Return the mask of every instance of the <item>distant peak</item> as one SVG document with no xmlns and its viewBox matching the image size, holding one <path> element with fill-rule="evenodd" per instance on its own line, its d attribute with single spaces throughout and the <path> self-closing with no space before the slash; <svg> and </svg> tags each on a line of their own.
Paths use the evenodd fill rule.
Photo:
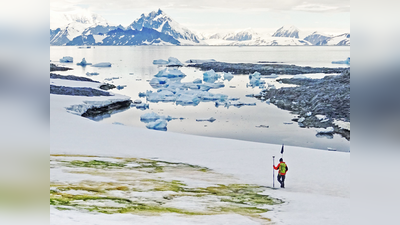
<svg viewBox="0 0 400 225">
<path fill-rule="evenodd" d="M 163 14 L 164 14 L 164 11 L 163 11 L 159 8 L 157 12 L 158 15 Z"/>
</svg>

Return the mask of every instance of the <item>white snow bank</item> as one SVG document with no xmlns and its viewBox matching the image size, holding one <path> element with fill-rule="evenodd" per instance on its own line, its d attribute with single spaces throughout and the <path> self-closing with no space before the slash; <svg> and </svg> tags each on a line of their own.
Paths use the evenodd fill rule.
<svg viewBox="0 0 400 225">
<path fill-rule="evenodd" d="M 342 120 L 336 120 L 336 118 L 333 122 L 334 124 L 338 126 L 342 129 L 349 130 L 350 132 L 350 122 L 340 121 Z"/>
<path fill-rule="evenodd" d="M 100 63 L 98 63 L 91 66 L 95 67 L 111 67 L 111 63 L 109 62 L 102 62 Z"/>
<path fill-rule="evenodd" d="M 60 62 L 65 63 L 72 63 L 73 61 L 73 57 L 69 56 L 64 56 L 63 58 L 59 60 Z"/>
</svg>

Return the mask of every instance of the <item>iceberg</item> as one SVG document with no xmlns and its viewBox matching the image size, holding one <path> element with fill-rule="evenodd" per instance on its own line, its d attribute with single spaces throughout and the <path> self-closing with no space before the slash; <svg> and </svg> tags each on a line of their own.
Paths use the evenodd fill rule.
<svg viewBox="0 0 400 225">
<path fill-rule="evenodd" d="M 216 119 L 212 117 L 208 118 L 200 118 L 195 120 L 199 122 L 201 121 L 205 121 L 214 122 Z"/>
<path fill-rule="evenodd" d="M 72 63 L 73 61 L 73 57 L 69 56 L 64 56 L 63 58 L 59 60 L 60 62 L 65 63 Z"/>
<path fill-rule="evenodd" d="M 159 71 L 155 76 L 156 77 L 165 77 L 170 78 L 185 77 L 186 75 L 179 70 L 175 68 L 166 68 L 164 69 Z"/>
<path fill-rule="evenodd" d="M 77 65 L 84 66 L 88 65 L 92 65 L 92 63 L 87 63 L 84 57 L 81 62 L 77 63 Z"/>
<path fill-rule="evenodd" d="M 167 66 L 183 66 L 183 62 L 182 64 L 178 59 L 173 57 L 169 57 L 168 60 L 168 62 Z"/>
<path fill-rule="evenodd" d="M 146 113 L 140 116 L 140 120 L 144 122 L 156 121 L 157 120 L 161 118 L 161 116 L 160 116 L 154 112 L 149 112 L 151 113 Z"/>
<path fill-rule="evenodd" d="M 176 104 L 179 105 L 185 106 L 186 105 L 198 105 L 200 102 L 200 98 L 195 95 L 187 94 L 181 94 L 176 100 Z"/>
<path fill-rule="evenodd" d="M 220 75 L 216 73 L 213 69 L 210 70 L 203 73 L 203 78 L 207 77 L 208 78 L 213 78 L 217 79 L 220 78 Z"/>
<path fill-rule="evenodd" d="M 115 87 L 119 90 L 125 89 L 124 88 L 128 85 L 118 85 Z"/>
<path fill-rule="evenodd" d="M 229 72 L 227 73 L 224 72 L 223 79 L 226 80 L 231 81 L 229 80 L 233 79 L 234 76 Z"/>
<path fill-rule="evenodd" d="M 167 84 L 168 78 L 164 77 L 155 77 L 157 78 L 152 78 L 154 79 L 150 80 L 149 84 L 154 88 L 163 87 L 161 86 L 166 86 Z"/>
<path fill-rule="evenodd" d="M 349 56 L 346 60 L 342 61 L 332 61 L 332 64 L 348 64 L 349 66 L 350 62 L 350 58 Z"/>
<path fill-rule="evenodd" d="M 202 80 L 198 78 L 197 78 L 192 82 L 195 83 L 200 83 L 201 85 L 202 81 Z"/>
<path fill-rule="evenodd" d="M 95 67 L 111 67 L 111 63 L 107 62 L 102 62 L 100 63 L 98 63 L 91 66 Z"/>
<path fill-rule="evenodd" d="M 93 73 L 87 72 L 86 75 L 88 76 L 99 75 L 99 73 L 97 72 L 91 72 Z"/>
<path fill-rule="evenodd" d="M 262 85 L 266 83 L 265 81 L 260 80 L 261 76 L 261 74 L 260 73 L 256 71 L 257 72 L 253 72 L 255 73 L 249 75 L 250 82 L 248 82 L 250 83 L 246 85 L 249 86 L 250 86 L 254 88 L 255 87 Z M 262 89 L 265 86 L 261 86 Z"/>
<path fill-rule="evenodd" d="M 163 130 L 165 131 L 167 130 L 166 126 L 167 128 L 167 121 L 163 119 L 159 119 L 153 122 L 150 122 L 145 126 L 149 129 L 159 130 Z"/>
<path fill-rule="evenodd" d="M 168 61 L 160 59 L 156 60 L 153 60 L 153 64 L 156 65 L 164 65 L 168 64 Z"/>
</svg>

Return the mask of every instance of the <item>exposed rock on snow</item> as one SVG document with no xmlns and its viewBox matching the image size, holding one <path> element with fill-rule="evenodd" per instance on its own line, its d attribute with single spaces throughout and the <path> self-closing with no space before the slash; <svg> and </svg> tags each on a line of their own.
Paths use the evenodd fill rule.
<svg viewBox="0 0 400 225">
<path fill-rule="evenodd" d="M 82 81 L 98 83 L 100 82 L 96 81 L 95 81 L 89 78 L 76 76 L 72 75 L 62 75 L 51 73 L 50 74 L 50 78 L 53 79 L 60 79 L 69 80 Z"/>
<path fill-rule="evenodd" d="M 208 63 L 196 64 L 190 64 L 186 66 L 191 67 L 199 68 L 203 71 L 213 70 L 216 72 L 230 72 L 236 74 L 248 74 L 258 72 L 262 75 L 283 74 L 290 74 L 295 75 L 299 74 L 322 73 L 328 73 L 326 74 L 335 73 L 340 73 L 347 68 L 329 68 L 321 67 L 323 68 L 315 67 L 305 67 L 293 65 L 277 64 L 263 64 L 241 63 L 235 63 L 213 62 L 206 62 Z"/>
<path fill-rule="evenodd" d="M 72 70 L 72 68 L 58 66 L 52 63 L 50 63 L 50 72 L 55 71 L 63 71 Z"/>
<path fill-rule="evenodd" d="M 115 85 L 106 83 L 106 84 L 99 85 L 101 86 L 99 88 L 104 90 L 108 90 L 116 88 L 116 86 Z"/>
<path fill-rule="evenodd" d="M 81 96 L 86 96 L 90 97 L 95 96 L 111 96 L 111 94 L 110 93 L 87 87 L 70 87 L 62 86 L 50 85 L 50 94 L 64 95 Z"/>
</svg>

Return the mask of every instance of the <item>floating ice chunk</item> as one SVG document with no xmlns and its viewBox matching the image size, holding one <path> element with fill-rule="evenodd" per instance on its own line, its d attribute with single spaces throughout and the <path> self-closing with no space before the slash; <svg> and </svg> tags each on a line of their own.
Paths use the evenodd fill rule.
<svg viewBox="0 0 400 225">
<path fill-rule="evenodd" d="M 163 119 L 159 119 L 153 122 L 149 122 L 146 126 L 148 129 L 161 130 L 166 130 L 167 125 L 167 121 Z"/>
<path fill-rule="evenodd" d="M 167 84 L 168 78 L 164 77 L 155 77 L 157 78 L 152 78 L 154 79 L 150 80 L 149 84 L 154 88 L 161 87 L 161 86 L 165 86 Z"/>
<path fill-rule="evenodd" d="M 111 67 L 111 63 L 107 62 L 102 62 L 100 63 L 98 63 L 91 66 L 95 67 Z"/>
<path fill-rule="evenodd" d="M 200 98 L 195 95 L 189 94 L 181 94 L 176 100 L 176 104 L 179 105 L 198 105 L 200 102 Z"/>
<path fill-rule="evenodd" d="M 65 63 L 72 63 L 73 61 L 73 57 L 69 56 L 64 56 L 63 58 L 59 60 L 60 62 Z"/>
<path fill-rule="evenodd" d="M 92 65 L 92 63 L 87 63 L 84 57 L 81 62 L 77 63 L 77 65 L 84 66 L 88 65 Z"/>
<path fill-rule="evenodd" d="M 300 123 L 304 122 L 305 118 L 303 117 L 302 117 L 298 119 L 299 124 Z"/>
<path fill-rule="evenodd" d="M 203 73 L 203 78 L 216 79 L 220 78 L 220 75 L 216 73 L 215 72 L 213 69 L 210 70 Z"/>
<path fill-rule="evenodd" d="M 229 80 L 233 79 L 234 76 L 229 72 L 227 73 L 224 72 L 223 75 L 224 73 L 223 77 L 225 81 L 226 80 L 231 81 Z"/>
<path fill-rule="evenodd" d="M 320 128 L 316 130 L 318 134 L 330 134 L 334 132 L 334 128 L 332 127 L 329 127 L 325 128 Z"/>
<path fill-rule="evenodd" d="M 125 89 L 124 88 L 128 85 L 118 85 L 115 87 L 119 90 Z"/>
<path fill-rule="evenodd" d="M 169 57 L 168 60 L 168 64 L 166 65 L 171 66 L 183 66 L 183 62 L 182 64 L 178 59 L 173 57 Z"/>
<path fill-rule="evenodd" d="M 86 75 L 88 76 L 99 75 L 99 73 L 97 72 L 91 72 L 93 73 L 87 72 Z"/>
<path fill-rule="evenodd" d="M 139 103 L 141 104 L 131 104 L 138 109 L 145 110 L 145 109 L 149 109 L 149 104 L 143 103 Z"/>
<path fill-rule="evenodd" d="M 202 83 L 202 80 L 198 78 L 194 80 L 193 83 Z"/>
<path fill-rule="evenodd" d="M 144 122 L 156 121 L 157 120 L 161 118 L 162 117 L 157 114 L 158 113 L 153 112 L 149 112 L 151 113 L 146 113 L 140 116 L 140 120 Z"/>
<path fill-rule="evenodd" d="M 198 60 L 200 59 L 190 59 L 185 62 L 186 63 L 194 63 L 199 64 L 209 62 L 216 62 L 216 60 L 212 59 Z"/>
<path fill-rule="evenodd" d="M 166 68 L 164 69 L 159 71 L 155 76 L 156 77 L 163 77 L 172 78 L 181 77 L 185 77 L 186 75 L 179 70 L 175 68 Z"/>
<path fill-rule="evenodd" d="M 332 61 L 332 64 L 350 64 L 350 57 L 349 57 L 344 61 Z"/>
<path fill-rule="evenodd" d="M 156 65 L 164 65 L 168 64 L 168 61 L 160 59 L 156 60 L 153 60 L 153 64 Z"/>
<path fill-rule="evenodd" d="M 137 99 L 133 101 L 133 104 L 141 104 L 143 102 L 139 99 Z"/>
<path fill-rule="evenodd" d="M 308 117 L 312 115 L 312 112 L 307 112 L 306 115 Z"/>
<path fill-rule="evenodd" d="M 199 122 L 201 121 L 205 121 L 214 122 L 216 119 L 212 117 L 208 118 L 200 118 L 195 120 Z"/>
<path fill-rule="evenodd" d="M 251 80 L 252 79 L 260 79 L 261 78 L 261 74 L 260 73 L 256 71 L 257 72 L 253 72 L 255 73 L 249 75 L 249 79 Z"/>
</svg>

